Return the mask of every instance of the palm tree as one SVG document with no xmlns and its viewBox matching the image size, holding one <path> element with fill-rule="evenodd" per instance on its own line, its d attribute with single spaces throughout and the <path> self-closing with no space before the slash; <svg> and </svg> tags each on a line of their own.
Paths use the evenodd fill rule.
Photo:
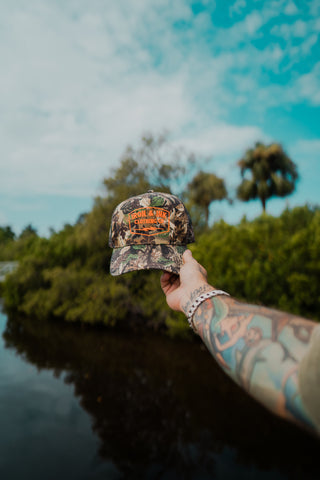
<svg viewBox="0 0 320 480">
<path fill-rule="evenodd" d="M 266 201 L 273 196 L 283 197 L 289 195 L 294 191 L 296 182 L 298 178 L 297 168 L 295 164 L 287 155 L 280 144 L 274 143 L 267 145 L 260 143 L 256 143 L 254 149 L 248 149 L 243 157 L 237 162 L 241 170 L 242 182 L 237 189 L 237 196 L 240 200 L 245 201 L 259 198 L 262 204 L 263 212 L 265 212 L 266 206 Z M 247 170 L 251 171 L 251 179 L 245 178 Z"/>
<path fill-rule="evenodd" d="M 188 185 L 189 195 L 190 200 L 195 204 L 205 209 L 205 215 L 206 225 L 208 225 L 209 217 L 209 208 L 212 201 L 217 200 L 221 200 L 227 198 L 227 193 L 225 185 L 224 180 L 218 177 L 212 173 L 206 173 L 202 171 L 199 171 Z"/>
</svg>

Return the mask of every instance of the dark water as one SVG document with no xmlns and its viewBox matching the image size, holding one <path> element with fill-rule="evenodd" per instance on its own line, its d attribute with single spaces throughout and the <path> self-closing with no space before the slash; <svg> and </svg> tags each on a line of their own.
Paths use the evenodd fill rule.
<svg viewBox="0 0 320 480">
<path fill-rule="evenodd" d="M 1 313 L 0 376 L 0 479 L 128 479 L 301 479 L 320 478 L 320 470 L 318 456 L 320 441 L 297 428 L 271 415 L 245 394 L 226 377 L 202 345 L 171 341 L 158 335 L 111 334 L 103 330 L 96 330 L 60 324 L 37 323 L 30 320 L 8 319 Z"/>
</svg>

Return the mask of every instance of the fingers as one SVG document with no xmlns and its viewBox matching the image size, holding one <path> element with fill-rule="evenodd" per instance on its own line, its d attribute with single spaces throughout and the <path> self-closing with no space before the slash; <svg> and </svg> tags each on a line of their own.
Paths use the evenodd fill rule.
<svg viewBox="0 0 320 480">
<path fill-rule="evenodd" d="M 197 266 L 198 270 L 200 270 L 204 275 L 204 271 L 206 275 L 206 270 L 198 262 L 193 256 L 191 251 L 188 248 L 183 254 L 182 258 L 183 260 L 183 265 L 190 264 L 190 263 L 194 265 L 192 266 Z"/>
<path fill-rule="evenodd" d="M 183 264 L 181 268 L 180 275 L 186 276 L 187 275 L 189 280 L 195 276 L 197 277 L 199 274 L 204 277 L 205 281 L 207 278 L 207 272 L 205 268 L 193 257 L 192 253 L 188 248 L 183 254 L 182 258 L 183 262 Z"/>
<path fill-rule="evenodd" d="M 182 311 L 186 312 L 184 307 L 191 299 L 193 292 L 200 287 L 202 288 L 207 285 L 207 272 L 193 257 L 191 251 L 187 249 L 182 255 L 183 264 L 180 269 L 180 274 L 179 276 L 175 274 L 167 272 L 163 272 L 160 279 L 162 289 L 166 297 L 167 302 L 170 308 L 174 310 Z M 209 284 L 207 288 L 211 288 Z"/>
<path fill-rule="evenodd" d="M 169 272 L 165 271 L 164 271 L 161 276 L 160 278 L 161 282 L 166 283 L 168 282 L 171 274 Z"/>
<path fill-rule="evenodd" d="M 164 271 L 161 276 L 160 279 L 161 283 L 171 283 L 169 284 L 175 283 L 175 282 L 179 277 L 179 276 L 173 273 L 166 271 Z"/>
<path fill-rule="evenodd" d="M 183 254 L 182 259 L 184 264 L 185 263 L 189 261 L 193 258 L 192 253 L 188 248 Z"/>
<path fill-rule="evenodd" d="M 198 266 L 199 270 L 203 276 L 207 278 L 207 272 L 205 268 L 201 265 L 198 263 Z"/>
<path fill-rule="evenodd" d="M 171 288 L 169 287 L 175 286 L 176 288 L 179 287 L 180 283 L 180 280 L 178 275 L 168 272 L 163 272 L 160 278 L 160 282 L 161 286 L 165 293 Z"/>
<path fill-rule="evenodd" d="M 160 278 L 160 284 L 162 289 L 165 290 L 168 285 L 169 285 L 170 277 L 170 273 L 168 272 L 163 272 Z"/>
</svg>

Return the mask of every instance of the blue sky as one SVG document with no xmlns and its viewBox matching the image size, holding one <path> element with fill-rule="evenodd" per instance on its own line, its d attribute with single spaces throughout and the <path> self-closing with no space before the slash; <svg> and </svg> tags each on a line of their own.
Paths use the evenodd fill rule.
<svg viewBox="0 0 320 480">
<path fill-rule="evenodd" d="M 95 196 L 102 193 L 101 181 L 116 164 L 128 144 L 135 145 L 145 131 L 157 134 L 169 129 L 173 141 L 199 155 L 212 157 L 207 169 L 224 177 L 230 191 L 234 190 L 240 178 L 236 162 L 255 141 L 280 142 L 297 165 L 301 176 L 296 193 L 286 199 L 272 200 L 267 204 L 268 212 L 278 215 L 286 205 L 318 204 L 320 199 L 318 183 L 320 176 L 320 0 L 251 0 L 217 1 L 121 0 L 67 0 L 14 0 L 0 4 L 1 104 L 0 159 L 0 225 L 11 225 L 17 233 L 30 222 L 43 234 L 47 234 L 49 226 L 59 230 L 65 223 L 74 223 L 79 214 L 90 209 Z M 246 213 L 250 219 L 261 213 L 260 202 L 226 204 L 217 202 L 212 209 L 212 220 L 222 218 L 235 223 Z"/>
</svg>

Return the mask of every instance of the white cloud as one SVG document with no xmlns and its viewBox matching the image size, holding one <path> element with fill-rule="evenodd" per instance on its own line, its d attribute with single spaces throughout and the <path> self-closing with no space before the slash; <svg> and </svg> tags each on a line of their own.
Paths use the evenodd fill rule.
<svg viewBox="0 0 320 480">
<path fill-rule="evenodd" d="M 305 36 L 307 32 L 307 23 L 301 20 L 297 20 L 293 25 L 292 27 L 293 36 L 296 37 L 305 37 Z"/>
<path fill-rule="evenodd" d="M 149 52 L 136 38 L 137 28 L 136 23 L 140 2 L 130 18 L 118 8 L 110 9 L 107 16 L 79 12 L 76 19 L 70 18 L 57 8 L 57 4 L 38 4 L 38 9 L 14 10 L 7 13 L 11 20 L 12 30 L 6 31 L 6 41 L 1 50 L 4 75 L 0 76 L 0 91 L 7 93 L 1 100 L 1 108 L 7 118 L 1 135 L 2 157 L 6 159 L 1 166 L 1 191 L 6 192 L 87 195 L 93 192 L 97 183 L 117 159 L 127 143 L 134 141 L 145 129 L 158 130 L 180 128 L 193 113 L 185 88 L 183 75 L 177 73 L 173 75 L 163 74 L 152 68 Z M 188 9 L 179 9 L 179 17 L 188 18 Z"/>
<path fill-rule="evenodd" d="M 35 115 L 21 114 L 20 125 L 15 124 L 15 131 L 12 139 L 10 160 L 6 166 L 1 177 L 2 191 L 17 191 L 58 194 L 66 193 L 72 195 L 88 195 L 93 189 L 97 180 L 107 173 L 108 167 L 116 161 L 127 142 L 133 142 L 146 128 L 156 131 L 162 130 L 165 126 L 169 129 L 182 125 L 191 113 L 188 101 L 184 94 L 182 82 L 177 78 L 171 79 L 149 74 L 143 85 L 139 83 L 141 77 L 126 79 L 113 88 L 90 92 L 86 98 L 79 100 L 79 107 L 51 108 L 50 116 L 37 118 Z M 19 145 L 13 146 L 14 138 L 24 128 L 25 141 Z M 81 110 L 87 116 L 86 121 L 81 120 Z M 35 132 L 36 123 L 40 128 Z M 30 138 L 25 138 L 29 132 Z"/>
<path fill-rule="evenodd" d="M 310 53 L 310 51 L 317 43 L 319 35 L 320 34 L 314 34 L 310 35 L 301 45 L 301 51 L 303 55 L 306 55 Z"/>
<path fill-rule="evenodd" d="M 282 37 L 288 40 L 291 38 L 304 38 L 307 33 L 307 32 L 310 27 L 307 23 L 301 20 L 298 20 L 292 24 L 288 24 L 284 23 L 280 25 L 277 25 L 272 28 L 271 33 L 280 37 Z"/>
<path fill-rule="evenodd" d="M 225 48 L 228 47 L 235 47 L 240 44 L 244 42 L 251 41 L 256 35 L 260 28 L 264 23 L 265 19 L 259 11 L 255 10 L 256 11 L 251 12 L 241 21 L 228 28 L 220 29 L 215 37 L 215 42 Z"/>
<path fill-rule="evenodd" d="M 298 14 L 298 9 L 293 1 L 289 1 L 286 6 L 284 10 L 284 13 L 289 16 L 292 16 Z"/>
<path fill-rule="evenodd" d="M 207 158 L 204 170 L 211 171 L 225 179 L 228 186 L 232 191 L 239 182 L 239 169 L 236 163 L 244 152 L 258 141 L 267 142 L 271 140 L 262 132 L 260 128 L 253 126 L 239 126 L 220 123 L 198 132 L 193 132 L 193 135 L 189 137 L 182 137 L 178 140 L 184 147 L 198 155 Z"/>
<path fill-rule="evenodd" d="M 234 4 L 229 7 L 229 13 L 232 17 L 233 15 L 234 14 L 238 14 L 242 13 L 243 9 L 245 8 L 247 3 L 246 0 L 236 0 Z"/>
<path fill-rule="evenodd" d="M 254 35 L 260 28 L 263 24 L 263 19 L 261 16 L 258 12 L 253 12 L 248 15 L 247 16 L 244 21 L 244 28 L 246 33 L 250 36 Z"/>
<path fill-rule="evenodd" d="M 301 76 L 297 81 L 294 89 L 296 94 L 301 98 L 309 101 L 313 105 L 320 105 L 320 61 L 314 67 L 310 73 Z"/>
<path fill-rule="evenodd" d="M 128 143 L 134 143 L 145 130 L 156 132 L 168 129 L 190 149 L 227 158 L 229 163 L 239 152 L 258 139 L 265 139 L 262 128 L 251 125 L 238 126 L 226 122 L 233 108 L 248 104 L 253 112 L 259 111 L 262 116 L 266 109 L 281 102 L 294 102 L 302 98 L 319 105 L 319 67 L 298 79 L 292 87 L 271 84 L 262 87 L 260 81 L 265 72 L 280 72 L 280 65 L 292 46 L 281 48 L 276 41 L 259 50 L 251 42 L 260 37 L 262 27 L 278 13 L 284 2 L 266 2 L 261 10 L 253 10 L 230 28 L 221 28 L 213 24 L 212 8 L 194 17 L 187 1 L 179 0 L 173 3 L 168 0 L 139 0 L 131 2 L 120 0 L 101 9 L 101 1 L 91 0 L 89 9 L 86 0 L 71 0 L 67 2 L 35 0 L 28 3 L 18 2 L 2 5 L 0 37 L 1 72 L 0 79 L 0 106 L 4 119 L 0 135 L 1 155 L 0 187 L 3 192 L 66 194 L 75 196 L 92 195 L 102 178 L 115 163 Z M 274 30 L 274 34 L 301 39 L 300 49 L 293 53 L 298 61 L 316 42 L 317 34 L 308 35 L 311 24 L 299 20 L 289 26 L 285 24 Z M 247 6 L 240 0 L 233 3 L 232 12 L 239 13 Z M 181 30 L 172 26 L 180 22 L 187 27 Z M 293 1 L 285 7 L 293 12 Z"/>
<path fill-rule="evenodd" d="M 257 127 L 253 126 L 241 126 L 220 123 L 220 124 L 213 125 L 208 129 L 197 132 L 193 137 L 181 138 L 181 143 L 195 152 L 199 152 L 204 155 L 239 155 L 240 152 L 251 144 L 259 140 L 266 138 L 265 134 Z"/>
<path fill-rule="evenodd" d="M 311 15 L 315 17 L 319 16 L 320 12 L 320 0 L 311 0 L 309 3 L 309 10 Z"/>
</svg>

